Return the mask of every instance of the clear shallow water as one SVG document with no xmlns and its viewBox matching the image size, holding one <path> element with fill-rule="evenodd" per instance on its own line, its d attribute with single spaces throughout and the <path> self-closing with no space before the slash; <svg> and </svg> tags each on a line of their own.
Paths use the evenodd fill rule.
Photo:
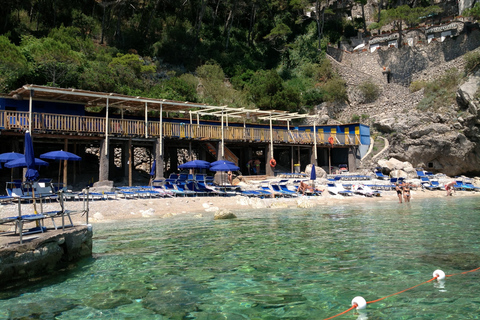
<svg viewBox="0 0 480 320">
<path fill-rule="evenodd" d="M 190 219 L 128 221 L 112 225 L 94 225 L 94 258 L 85 260 L 75 268 L 47 281 L 43 281 L 15 291 L 0 292 L 0 319 L 266 319 L 324 319 L 348 309 L 353 298 L 359 294 L 369 301 L 400 291 L 430 279 L 435 269 L 442 269 L 447 275 L 480 267 L 480 198 L 457 199 L 426 199 L 402 205 L 388 202 L 374 202 L 360 206 L 317 207 L 310 209 L 282 210 L 252 210 L 239 212 L 236 220 L 214 221 L 210 218 Z M 352 311 L 335 319 L 480 319 L 480 271 L 447 278 L 443 289 L 436 283 L 428 283 L 409 291 L 369 305 L 366 314 L 357 315 Z"/>
</svg>

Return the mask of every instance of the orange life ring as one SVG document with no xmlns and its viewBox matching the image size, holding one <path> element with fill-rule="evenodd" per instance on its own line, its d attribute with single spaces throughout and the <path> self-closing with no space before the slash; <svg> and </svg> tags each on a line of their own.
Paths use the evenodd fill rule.
<svg viewBox="0 0 480 320">
<path fill-rule="evenodd" d="M 334 142 L 334 138 L 331 136 L 328 138 L 328 142 L 333 146 Z"/>
<path fill-rule="evenodd" d="M 270 161 L 270 165 L 273 169 L 276 165 L 276 160 L 272 158 Z"/>
</svg>

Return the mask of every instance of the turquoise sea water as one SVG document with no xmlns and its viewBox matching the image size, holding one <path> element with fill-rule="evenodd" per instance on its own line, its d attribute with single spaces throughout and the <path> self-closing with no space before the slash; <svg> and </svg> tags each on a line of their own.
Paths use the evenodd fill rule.
<svg viewBox="0 0 480 320">
<path fill-rule="evenodd" d="M 304 209 L 267 209 L 238 211 L 236 220 L 214 221 L 207 213 L 201 220 L 186 216 L 169 219 L 129 221 L 94 226 L 94 258 L 85 260 L 57 276 L 14 291 L 0 291 L 0 319 L 256 319 L 324 319 L 348 309 L 353 298 L 360 295 L 368 301 L 380 298 L 411 287 L 430 279 L 434 270 L 441 269 L 448 275 L 480 267 L 480 198 L 443 198 L 414 201 L 409 204 L 375 201 L 360 206 L 342 205 Z M 369 305 L 364 315 L 351 311 L 335 319 L 480 319 L 480 271 L 446 278 L 445 284 L 430 282 L 408 291 Z"/>
</svg>

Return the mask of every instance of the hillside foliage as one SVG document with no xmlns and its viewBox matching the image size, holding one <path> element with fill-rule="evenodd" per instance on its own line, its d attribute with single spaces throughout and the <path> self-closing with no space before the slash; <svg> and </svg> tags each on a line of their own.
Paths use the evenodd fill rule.
<svg viewBox="0 0 480 320">
<path fill-rule="evenodd" d="M 7 93 L 26 83 L 62 87 L 72 87 L 81 89 L 241 107 L 305 112 L 323 102 L 343 101 L 347 99 L 345 82 L 336 74 L 325 55 L 326 46 L 367 31 L 365 18 L 346 19 L 353 5 L 366 5 L 365 0 L 345 1 L 340 5 L 334 1 L 318 0 L 225 0 L 188 0 L 184 1 L 164 0 L 80 0 L 76 1 L 38 0 L 8 1 L 0 7 L 0 14 L 3 20 L 0 24 L 0 92 Z M 431 8 L 428 1 L 414 1 L 414 7 L 403 6 L 409 1 L 384 1 L 377 27 L 394 20 L 407 19 L 408 25 L 416 22 L 426 12 L 441 12 L 439 8 Z M 375 92 L 371 86 L 366 89 L 366 100 L 374 100 Z"/>
</svg>

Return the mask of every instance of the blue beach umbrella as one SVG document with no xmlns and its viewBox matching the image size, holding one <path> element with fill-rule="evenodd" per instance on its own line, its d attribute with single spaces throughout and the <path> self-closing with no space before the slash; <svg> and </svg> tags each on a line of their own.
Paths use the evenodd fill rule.
<svg viewBox="0 0 480 320">
<path fill-rule="evenodd" d="M 66 151 L 60 150 L 57 151 L 53 151 L 45 153 L 40 155 L 40 158 L 44 159 L 57 160 L 59 161 L 59 165 L 58 182 L 60 184 L 61 160 L 74 161 L 80 161 L 81 157 L 72 153 Z"/>
<path fill-rule="evenodd" d="M 211 163 L 210 162 L 210 167 L 211 167 L 215 166 L 219 164 L 223 164 L 228 163 L 232 165 L 234 165 L 236 164 L 232 162 L 227 160 L 218 160 L 216 161 L 215 161 Z"/>
<path fill-rule="evenodd" d="M 240 169 L 238 166 L 237 166 L 232 162 L 224 160 L 219 160 L 221 161 L 217 161 L 213 162 L 216 164 L 211 167 L 210 166 L 210 171 L 218 171 L 223 172 L 232 171 L 236 171 Z M 223 181 L 223 177 L 222 175 L 222 179 Z"/>
<path fill-rule="evenodd" d="M 22 155 L 22 157 L 15 160 L 10 161 L 5 163 L 4 166 L 7 168 L 28 167 L 27 161 L 25 157 L 25 156 Z M 48 162 L 42 160 L 37 158 L 35 158 L 34 162 L 34 166 L 47 166 L 49 165 Z"/>
<path fill-rule="evenodd" d="M 154 160 L 149 174 L 150 176 L 150 181 L 149 179 L 150 186 L 153 186 L 153 181 L 156 174 L 156 160 Z"/>
<path fill-rule="evenodd" d="M 23 157 L 24 155 L 19 153 L 13 152 L 6 152 L 8 153 L 4 153 L 0 154 L 0 163 L 3 163 L 18 159 L 19 158 Z"/>
<path fill-rule="evenodd" d="M 26 180 L 32 182 L 38 179 L 39 178 L 39 174 L 37 168 L 36 170 L 34 152 L 33 146 L 33 142 L 29 131 L 26 131 L 25 136 L 25 143 L 24 141 L 25 149 L 24 153 L 25 155 L 25 159 L 27 170 L 25 176 Z"/>
<path fill-rule="evenodd" d="M 223 163 L 218 163 L 210 168 L 211 171 L 236 171 L 240 169 L 240 168 L 233 163 L 228 161 L 223 161 Z"/>
<path fill-rule="evenodd" d="M 315 166 L 313 163 L 311 169 L 310 179 L 312 182 L 312 187 L 315 188 L 316 173 Z"/>
<path fill-rule="evenodd" d="M 81 157 L 69 152 L 61 150 L 57 151 L 53 151 L 45 153 L 40 155 L 40 158 L 44 159 L 59 160 L 63 160 L 80 161 Z"/>
<path fill-rule="evenodd" d="M 150 176 L 153 178 L 155 176 L 156 168 L 156 161 L 155 159 L 152 165 L 151 171 L 150 172 Z"/>
<path fill-rule="evenodd" d="M 15 160 L 24 156 L 23 154 L 14 152 L 7 152 L 9 153 L 4 153 L 0 154 L 0 163 L 5 163 L 10 161 Z M 13 181 L 13 167 L 11 170 L 11 181 Z M 0 167 L 1 169 L 1 165 Z"/>
<path fill-rule="evenodd" d="M 312 165 L 310 177 L 310 180 L 316 180 L 316 173 L 315 166 L 313 163 Z"/>
<path fill-rule="evenodd" d="M 212 165 L 208 162 L 203 160 L 191 160 L 193 161 L 189 161 L 178 166 L 179 169 L 207 169 Z"/>
<path fill-rule="evenodd" d="M 22 157 L 15 160 L 10 161 L 5 163 L 4 165 L 7 169 L 8 168 L 27 167 L 27 163 L 26 159 L 24 155 L 22 155 Z M 34 166 L 47 166 L 49 165 L 48 162 L 42 160 L 37 158 L 35 158 L 34 162 Z"/>
</svg>

